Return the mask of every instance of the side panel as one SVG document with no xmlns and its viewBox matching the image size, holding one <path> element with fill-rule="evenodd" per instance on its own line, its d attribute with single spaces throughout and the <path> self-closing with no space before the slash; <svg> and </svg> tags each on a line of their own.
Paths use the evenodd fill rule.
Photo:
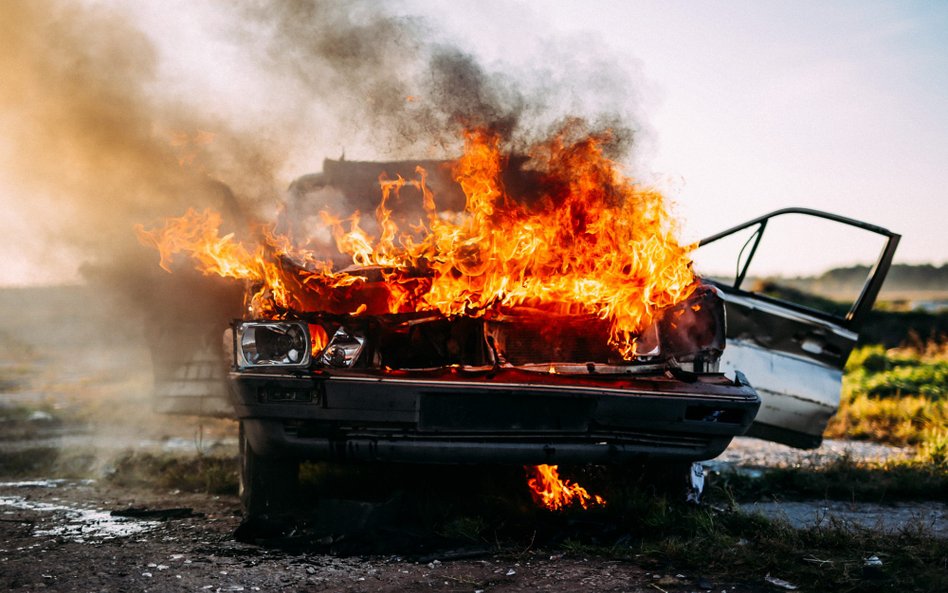
<svg viewBox="0 0 948 593">
<path fill-rule="evenodd" d="M 744 372 L 751 380 L 762 402 L 757 417 L 747 434 L 802 448 L 819 447 L 826 424 L 839 406 L 842 372 L 838 369 L 789 354 L 764 348 L 745 340 L 731 339 L 721 359 L 721 370 L 730 373 L 736 370 Z"/>
<path fill-rule="evenodd" d="M 757 418 L 747 434 L 801 448 L 817 448 L 822 441 L 822 434 L 830 418 L 839 406 L 842 381 L 842 368 L 857 340 L 857 334 L 827 321 L 756 298 L 724 292 L 727 316 L 727 344 L 720 362 L 722 371 L 731 372 L 736 370 L 744 373 L 761 397 L 762 405 Z"/>
</svg>

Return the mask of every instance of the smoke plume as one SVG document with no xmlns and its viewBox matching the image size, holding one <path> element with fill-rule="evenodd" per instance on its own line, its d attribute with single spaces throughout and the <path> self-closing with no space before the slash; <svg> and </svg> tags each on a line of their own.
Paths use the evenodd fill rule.
<svg viewBox="0 0 948 593">
<path fill-rule="evenodd" d="M 376 2 L 243 2 L 237 6 L 229 32 L 253 69 L 281 82 L 271 90 L 272 99 L 285 107 L 270 112 L 269 121 L 248 122 L 214 116 L 211 97 L 174 98 L 163 92 L 159 51 L 118 6 L 15 0 L 0 4 L 0 32 L 5 40 L 0 55 L 0 115 L 8 154 L 2 155 L 5 174 L 17 183 L 16 211 L 52 244 L 83 262 L 88 270 L 115 271 L 114 279 L 139 273 L 153 257 L 136 243 L 131 227 L 208 205 L 224 210 L 235 230 L 246 231 L 245 218 L 255 218 L 280 199 L 285 181 L 278 179 L 282 166 L 305 137 L 342 138 L 345 146 L 374 146 L 376 158 L 449 158 L 457 155 L 462 129 L 480 127 L 501 133 L 511 151 L 519 151 L 575 114 L 555 111 L 558 107 L 576 107 L 577 90 L 568 84 L 546 85 L 547 71 L 513 80 L 509 73 L 487 71 L 472 55 L 442 40 L 432 25 L 418 18 L 394 16 Z M 582 114 L 590 131 L 609 129 L 616 157 L 629 147 L 635 123 L 612 111 Z M 624 80 L 618 71 L 594 73 L 599 83 L 589 91 L 602 97 L 610 79 Z M 564 71 L 556 80 L 584 80 L 562 59 Z M 612 91 L 618 105 L 629 85 L 615 84 Z M 575 70 L 591 71 L 588 61 Z"/>
<path fill-rule="evenodd" d="M 241 313 L 243 287 L 179 267 L 171 276 L 157 267 L 157 254 L 138 243 L 132 227 L 208 206 L 223 212 L 230 232 L 252 235 L 255 222 L 271 217 L 285 190 L 284 167 L 310 138 L 323 147 L 336 142 L 367 149 L 363 158 L 435 159 L 457 157 L 463 130 L 476 127 L 499 133 L 510 153 L 520 152 L 555 129 L 609 138 L 606 148 L 615 159 L 628 151 L 640 123 L 629 118 L 630 80 L 609 62 L 573 56 L 568 43 L 557 57 L 558 71 L 490 71 L 470 53 L 446 40 L 431 24 L 419 18 L 395 15 L 383 3 L 312 1 L 220 3 L 219 12 L 231 15 L 225 33 L 253 76 L 260 76 L 261 101 L 272 105 L 265 118 L 236 118 L 215 107 L 216 97 L 171 94 L 162 78 L 162 54 L 119 3 L 69 3 L 52 0 L 10 0 L 0 3 L 0 151 L 4 180 L 17 189 L 10 207 L 25 231 L 59 254 L 55 260 L 79 263 L 86 282 L 123 305 L 115 315 L 144 323 L 150 342 L 184 357 L 196 345 L 219 343 L 221 326 Z M 336 212 L 374 208 L 373 202 L 336 204 Z M 305 218 L 303 210 L 288 213 Z"/>
</svg>

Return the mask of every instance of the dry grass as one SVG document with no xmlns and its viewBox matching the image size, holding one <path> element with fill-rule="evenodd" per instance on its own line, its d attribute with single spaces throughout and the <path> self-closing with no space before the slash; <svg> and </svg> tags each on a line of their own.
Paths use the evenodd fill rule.
<svg viewBox="0 0 948 593">
<path fill-rule="evenodd" d="M 928 438 L 938 435 L 938 427 L 944 427 L 948 421 L 948 408 L 945 401 L 935 401 L 923 396 L 903 396 L 899 398 L 874 398 L 862 393 L 844 394 L 840 409 L 828 427 L 826 436 L 832 438 L 847 438 L 869 440 L 900 445 L 922 445 Z"/>
</svg>

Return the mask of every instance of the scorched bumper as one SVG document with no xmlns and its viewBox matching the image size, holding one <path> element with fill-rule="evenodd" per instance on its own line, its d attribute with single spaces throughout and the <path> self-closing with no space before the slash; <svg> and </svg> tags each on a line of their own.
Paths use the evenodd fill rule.
<svg viewBox="0 0 948 593">
<path fill-rule="evenodd" d="M 253 449 L 266 456 L 285 456 L 318 460 L 447 463 L 611 463 L 655 457 L 689 460 L 711 459 L 723 451 L 734 436 L 744 433 L 755 417 L 761 400 L 739 372 L 733 381 L 720 374 L 672 376 L 561 376 L 509 369 L 470 371 L 454 369 L 445 371 L 395 373 L 233 372 L 231 377 L 236 399 L 235 407 Z"/>
</svg>

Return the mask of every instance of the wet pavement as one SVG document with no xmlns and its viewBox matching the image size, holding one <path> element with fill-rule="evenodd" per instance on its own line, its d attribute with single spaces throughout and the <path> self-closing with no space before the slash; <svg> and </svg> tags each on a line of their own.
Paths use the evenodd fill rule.
<svg viewBox="0 0 948 593">
<path fill-rule="evenodd" d="M 920 530 L 940 538 L 948 538 L 948 505 L 940 502 L 927 501 L 917 502 L 896 502 L 889 504 L 863 503 L 824 500 L 820 501 L 779 501 L 746 503 L 739 506 L 743 512 L 760 514 L 772 519 L 785 521 L 797 528 L 844 526 L 850 528 L 854 527 L 887 533 L 896 534 L 909 530 Z"/>
</svg>

